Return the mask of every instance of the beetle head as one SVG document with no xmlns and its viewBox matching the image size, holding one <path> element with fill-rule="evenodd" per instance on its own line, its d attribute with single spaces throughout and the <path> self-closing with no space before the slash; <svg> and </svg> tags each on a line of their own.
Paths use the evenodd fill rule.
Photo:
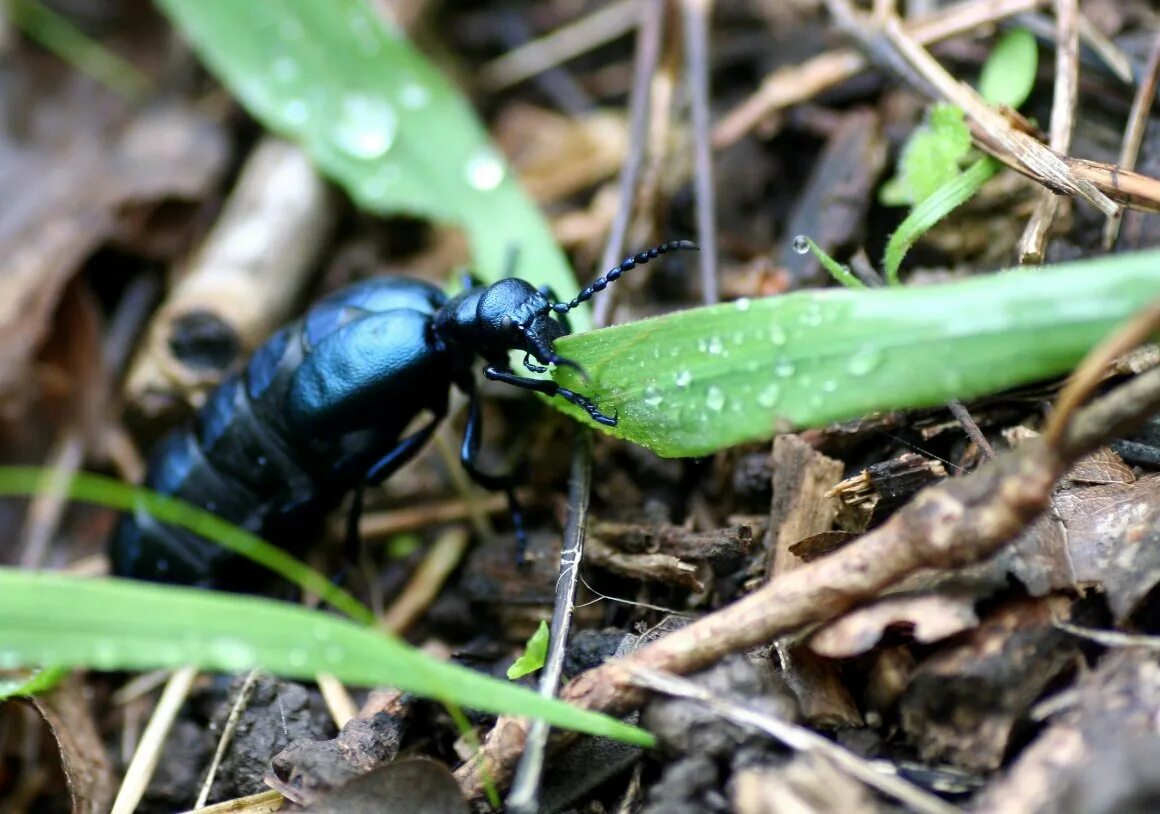
<svg viewBox="0 0 1160 814">
<path fill-rule="evenodd" d="M 507 364 L 507 355 L 510 350 L 524 351 L 543 365 L 565 365 L 581 370 L 577 364 L 557 355 L 553 348 L 553 341 L 566 334 L 564 327 L 551 314 L 551 304 L 545 296 L 525 281 L 517 278 L 505 278 L 488 287 L 479 298 L 476 313 L 476 323 L 481 334 L 481 355 L 496 364 Z"/>
</svg>

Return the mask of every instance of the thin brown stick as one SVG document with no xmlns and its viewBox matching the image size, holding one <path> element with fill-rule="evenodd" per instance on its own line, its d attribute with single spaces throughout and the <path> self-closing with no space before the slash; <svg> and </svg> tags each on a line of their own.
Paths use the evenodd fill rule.
<svg viewBox="0 0 1160 814">
<path fill-rule="evenodd" d="M 465 527 L 456 525 L 440 534 L 409 581 L 406 587 L 382 616 L 379 623 L 382 628 L 396 634 L 403 634 L 418 620 L 437 595 L 448 577 L 460 563 L 467 547 L 469 536 Z"/>
<path fill-rule="evenodd" d="M 977 424 L 964 404 L 957 400 L 951 400 L 946 404 L 951 413 L 959 422 L 969 439 L 976 445 L 984 459 L 993 460 L 997 457 L 994 449 Z"/>
<path fill-rule="evenodd" d="M 508 510 L 507 497 L 502 493 L 491 493 L 477 501 L 473 506 L 469 501 L 458 498 L 395 509 L 364 513 L 360 519 L 359 532 L 361 540 L 370 540 L 442 524 L 468 520 L 476 510 L 492 516 Z M 341 519 L 332 530 L 332 536 L 336 539 L 341 539 L 345 532 L 345 519 Z"/>
<path fill-rule="evenodd" d="M 723 717 L 745 727 L 757 729 L 795 750 L 821 755 L 847 774 L 874 789 L 903 803 L 912 811 L 922 814 L 957 814 L 961 810 L 895 774 L 882 771 L 866 759 L 803 726 L 784 720 L 764 711 L 756 710 L 734 700 L 716 695 L 701 685 L 669 673 L 643 668 L 634 668 L 634 678 L 639 686 L 678 697 L 696 700 Z"/>
<path fill-rule="evenodd" d="M 686 54 L 686 76 L 691 98 L 691 120 L 694 143 L 694 184 L 696 195 L 697 240 L 700 247 L 699 258 L 702 300 L 706 305 L 719 302 L 717 274 L 717 245 L 715 223 L 715 189 L 710 138 L 708 32 L 711 0 L 685 0 L 682 4 Z"/>
<path fill-rule="evenodd" d="M 1054 93 L 1050 124 L 1049 146 L 1059 154 L 1069 153 L 1078 98 L 1079 30 L 1078 0 L 1055 0 L 1056 28 L 1056 52 Z M 1060 205 L 1060 199 L 1048 188 L 1039 189 L 1034 209 L 1018 244 L 1018 255 L 1020 264 L 1038 264 L 1043 262 L 1050 229 Z"/>
<path fill-rule="evenodd" d="M 479 74 L 480 84 L 485 90 L 496 91 L 509 87 L 592 50 L 632 30 L 638 20 L 638 4 L 632 0 L 619 0 L 561 27 L 548 34 L 511 50 L 481 67 Z"/>
<path fill-rule="evenodd" d="M 664 22 L 664 0 L 645 0 L 640 5 L 640 22 L 634 56 L 633 81 L 630 102 L 629 148 L 618 183 L 618 206 L 602 256 L 601 269 L 614 267 L 621 255 L 633 214 L 632 204 L 644 161 L 644 155 L 649 128 L 649 100 L 652 76 L 658 63 Z M 601 327 L 608 324 L 617 291 L 613 286 L 594 304 L 593 321 L 595 327 Z"/>
<path fill-rule="evenodd" d="M 1135 167 L 1139 152 L 1145 133 L 1147 124 L 1156 94 L 1157 84 L 1160 79 L 1160 33 L 1153 44 L 1142 79 L 1136 90 L 1121 147 L 1118 166 L 1123 170 L 1132 171 Z M 1103 247 L 1110 251 L 1116 243 L 1122 221 L 1123 211 L 1122 209 L 1107 218 L 1103 234 Z"/>
<path fill-rule="evenodd" d="M 1005 164 L 1025 174 L 1054 191 L 1082 198 L 1106 214 L 1115 211 L 1116 205 L 1091 182 L 1074 174 L 1064 158 L 1029 134 L 1012 126 L 1010 121 L 985 102 L 973 88 L 951 76 L 923 47 L 907 34 L 897 19 L 886 20 L 883 31 L 898 53 L 932 86 L 942 98 L 961 108 L 966 115 L 976 144 Z"/>
<path fill-rule="evenodd" d="M 721 119 L 713 131 L 713 146 L 719 149 L 733 144 L 754 129 L 764 120 L 776 111 L 808 100 L 825 90 L 855 76 L 869 67 L 869 59 L 851 48 L 829 52 L 798 65 L 777 70 L 765 78 L 755 93 Z M 928 45 L 959 36 L 1018 14 L 1034 10 L 1043 4 L 1046 0 L 991 0 L 982 3 L 971 0 L 955 5 L 935 15 L 907 21 L 905 31 L 918 43 Z"/>
<path fill-rule="evenodd" d="M 1069 379 L 1057 398 L 1055 408 L 1042 435 L 1048 444 L 1058 445 L 1071 423 L 1073 414 L 1079 406 L 1103 379 L 1106 371 L 1113 361 L 1144 342 L 1160 328 L 1160 301 L 1157 301 L 1138 313 L 1121 328 L 1098 345 L 1087 355 Z"/>
</svg>

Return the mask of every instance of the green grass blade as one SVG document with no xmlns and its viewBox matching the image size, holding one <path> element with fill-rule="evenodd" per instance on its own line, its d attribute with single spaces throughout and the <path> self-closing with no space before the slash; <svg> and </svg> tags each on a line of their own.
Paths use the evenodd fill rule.
<svg viewBox="0 0 1160 814">
<path fill-rule="evenodd" d="M 907 252 L 929 229 L 976 194 L 983 184 L 997 173 L 1001 166 L 995 159 L 986 156 L 976 161 L 965 171 L 942 186 L 916 206 L 892 235 L 886 248 L 884 264 L 888 285 L 899 285 L 898 271 Z"/>
<path fill-rule="evenodd" d="M 241 672 L 258 666 L 280 676 L 308 680 L 319 673 L 331 673 L 346 683 L 359 686 L 391 686 L 428 698 L 494 713 L 543 718 L 555 726 L 615 738 L 646 747 L 654 742 L 649 733 L 608 717 L 545 698 L 521 686 L 491 678 L 460 666 L 435 661 L 394 637 L 329 614 L 267 599 L 119 580 L 96 580 L 0 568 L 0 669 L 35 666 L 78 667 L 107 670 L 144 670 L 192 664 L 209 671 Z"/>
<path fill-rule="evenodd" d="M 269 128 L 300 143 L 322 170 L 343 186 L 360 206 L 378 213 L 409 213 L 463 226 L 470 238 L 477 274 L 488 282 L 503 276 L 510 247 L 519 249 L 518 275 L 538 285 L 546 283 L 567 299 L 577 291 L 574 279 L 540 212 L 521 190 L 508 165 L 492 145 L 469 104 L 433 66 L 398 33 L 384 26 L 365 0 L 158 0 L 159 5 L 181 29 L 206 63 L 252 113 Z M 587 327 L 588 314 L 581 309 L 575 316 Z"/>
<path fill-rule="evenodd" d="M 561 383 L 593 398 L 604 413 L 618 413 L 619 423 L 610 432 L 668 457 L 706 455 L 739 443 L 769 438 L 776 432 L 853 418 L 878 410 L 933 406 L 954 398 L 970 398 L 1062 374 L 1120 322 L 1160 294 L 1160 250 L 1100 258 L 1037 270 L 1000 273 L 940 286 L 890 288 L 861 291 L 830 289 L 700 308 L 557 340 L 558 352 L 584 366 L 592 381 L 582 382 L 567 368 L 554 371 Z"/>
<path fill-rule="evenodd" d="M 7 13 L 11 22 L 20 28 L 29 36 L 78 70 L 100 82 L 113 91 L 134 102 L 140 101 L 152 90 L 151 83 L 133 64 L 122 58 L 113 51 L 88 36 L 63 16 L 54 11 L 39 0 L 7 0 L 6 4 L 0 2 L 0 17 Z"/>
<path fill-rule="evenodd" d="M 267 568 L 307 591 L 315 594 L 341 612 L 365 624 L 375 624 L 375 618 L 371 610 L 322 575 L 285 551 L 211 513 L 183 501 L 142 488 L 131 486 L 111 478 L 87 473 L 76 473 L 68 484 L 65 494 L 73 500 L 95 503 L 123 511 L 131 511 L 140 508 L 158 520 L 188 529 Z M 0 466 L 0 496 L 33 496 L 50 488 L 52 471 L 37 467 Z"/>
<path fill-rule="evenodd" d="M 831 257 L 824 251 L 811 239 L 805 236 L 799 236 L 794 238 L 795 250 L 799 241 L 803 241 L 808 251 L 814 255 L 823 267 L 831 276 L 836 281 L 847 288 L 854 289 L 867 289 L 866 285 L 852 273 L 848 267 L 840 263 Z"/>
</svg>

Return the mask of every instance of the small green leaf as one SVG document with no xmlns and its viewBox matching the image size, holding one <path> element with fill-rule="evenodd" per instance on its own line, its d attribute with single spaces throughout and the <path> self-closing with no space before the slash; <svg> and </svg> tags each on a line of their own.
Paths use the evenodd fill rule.
<svg viewBox="0 0 1160 814">
<path fill-rule="evenodd" d="M 559 383 L 592 398 L 604 413 L 618 415 L 618 425 L 605 430 L 668 457 L 700 456 L 785 431 L 859 417 L 875 411 L 939 405 L 953 398 L 968 399 L 1065 373 L 1119 323 L 1160 294 L 1160 250 L 1104 257 L 1036 270 L 993 274 L 947 285 L 866 290 L 828 289 L 698 308 L 557 340 L 558 353 L 581 364 L 592 378 L 587 383 L 566 368 L 553 371 Z M 558 398 L 550 402 L 576 416 Z"/>
<path fill-rule="evenodd" d="M 968 170 L 951 179 L 918 204 L 914 208 L 890 238 L 885 253 L 884 265 L 888 285 L 899 285 L 898 271 L 905 255 L 918 239 L 937 223 L 976 194 L 983 184 L 997 173 L 1001 167 L 1000 163 L 989 156 L 984 156 L 976 161 Z"/>
<path fill-rule="evenodd" d="M 611 718 L 546 698 L 526 688 L 429 657 L 395 637 L 323 612 L 262 598 L 112 579 L 89 579 L 0 567 L 0 669 L 42 666 L 121 670 L 170 668 L 191 664 L 208 671 L 240 672 L 259 667 L 281 676 L 305 680 L 326 672 L 349 684 L 362 687 L 391 686 L 434 700 L 499 714 L 516 714 L 541 718 L 556 726 L 650 747 L 654 740 L 649 733 Z"/>
<path fill-rule="evenodd" d="M 525 652 L 507 669 L 507 679 L 514 680 L 539 670 L 545 664 L 549 639 L 549 629 L 547 623 L 542 620 L 539 626 L 526 643 Z"/>
<path fill-rule="evenodd" d="M 1034 35 L 1025 28 L 1014 28 L 1004 34 L 996 44 L 983 66 L 979 80 L 979 91 L 983 98 L 991 104 L 1002 105 L 1017 109 L 1026 101 L 1034 86 L 1036 78 L 1038 53 Z"/>
<path fill-rule="evenodd" d="M 954 105 L 940 104 L 932 107 L 926 123 L 918 128 L 907 141 L 900 160 L 898 174 L 886 184 L 884 193 L 880 193 L 880 201 L 887 205 L 918 204 L 961 174 L 959 163 L 969 152 L 971 145 L 970 131 L 965 122 L 963 112 Z"/>
<path fill-rule="evenodd" d="M 17 671 L 18 675 L 8 676 L 0 675 L 0 702 L 15 697 L 30 697 L 49 691 L 58 685 L 70 673 L 68 669 L 55 667 L 41 669 Z"/>
<path fill-rule="evenodd" d="M 470 237 L 477 275 L 486 282 L 502 278 L 511 248 L 518 249 L 518 276 L 552 287 L 566 299 L 577 291 L 575 280 L 541 213 L 522 191 L 508 164 L 494 147 L 466 99 L 398 32 L 387 28 L 366 0 L 157 0 L 209 66 L 256 118 L 273 130 L 301 144 L 321 170 L 343 186 L 360 206 L 377 213 L 407 213 L 461 225 Z M 589 316 L 583 308 L 574 313 L 578 328 L 587 328 Z"/>
</svg>

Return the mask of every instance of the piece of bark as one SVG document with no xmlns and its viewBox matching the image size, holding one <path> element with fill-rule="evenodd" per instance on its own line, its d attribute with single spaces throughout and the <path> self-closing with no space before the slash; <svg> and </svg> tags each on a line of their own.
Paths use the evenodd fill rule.
<svg viewBox="0 0 1160 814">
<path fill-rule="evenodd" d="M 831 530 L 836 512 L 835 505 L 824 496 L 842 474 L 842 463 L 818 452 L 796 435 L 780 435 L 773 442 L 773 493 L 769 525 L 770 547 L 767 562 L 770 576 L 794 570 L 805 563 L 789 549 L 804 538 Z M 777 648 L 786 680 L 797 696 L 805 718 L 811 721 L 835 725 L 861 725 L 862 719 L 848 691 L 841 681 L 836 665 L 820 657 L 802 644 L 779 644 Z"/>
<path fill-rule="evenodd" d="M 659 553 L 694 562 L 725 562 L 742 558 L 748 554 L 752 546 L 753 529 L 746 525 L 696 532 L 678 525 L 649 525 L 601 521 L 593 524 L 589 532 L 589 539 L 598 539 L 608 547 L 629 554 L 648 554 Z"/>
<path fill-rule="evenodd" d="M 855 475 L 840 482 L 826 494 L 838 503 L 837 523 L 845 530 L 859 532 L 877 524 L 922 488 L 945 478 L 946 470 L 942 462 L 909 452 L 896 458 L 871 465 Z"/>
<path fill-rule="evenodd" d="M 460 792 L 453 776 L 447 768 L 434 760 L 422 759 L 409 759 L 378 768 L 320 796 L 303 810 L 309 814 L 468 814 L 470 807 Z"/>
<path fill-rule="evenodd" d="M 298 804 L 303 805 L 319 800 L 331 790 L 345 786 L 355 779 L 391 763 L 398 754 L 410 710 L 410 696 L 395 690 L 373 691 L 358 715 L 346 724 L 335 738 L 323 741 L 303 739 L 294 741 L 273 758 L 265 778 L 265 783 Z"/>
<path fill-rule="evenodd" d="M 1160 764 L 1154 759 L 1160 748 L 1160 656 L 1153 650 L 1131 648 L 1106 654 L 1094 671 L 1081 677 L 1074 694 L 1074 702 L 1057 714 L 1048 729 L 1021 753 L 1004 778 L 989 787 L 974 810 L 991 814 L 1130 814 L 1155 810 L 1155 800 L 1160 798 Z"/>
<path fill-rule="evenodd" d="M 661 583 L 687 589 L 695 593 L 701 593 L 704 589 L 697 566 L 670 555 L 657 553 L 627 553 L 613 549 L 600 538 L 589 538 L 586 544 L 584 560 L 586 566 L 595 566 L 619 575 L 642 582 Z"/>
<path fill-rule="evenodd" d="M 1042 599 L 1014 600 L 997 609 L 957 647 L 945 647 L 918 667 L 900 703 L 900 723 L 926 761 L 944 761 L 969 771 L 989 771 L 999 767 L 1009 746 L 1013 728 L 1052 681 L 1073 666 L 1079 646 L 1054 626 L 1055 619 L 1066 617 L 1070 601 L 1059 596 Z"/>
<path fill-rule="evenodd" d="M 116 789 L 116 782 L 110 761 L 88 706 L 86 689 L 80 675 L 74 673 L 51 690 L 33 697 L 31 702 L 50 727 L 57 746 L 72 802 L 74 814 L 103 814 L 110 809 Z"/>
<path fill-rule="evenodd" d="M 782 767 L 756 768 L 739 771 L 730 781 L 731 803 L 736 814 L 778 814 L 791 811 L 797 814 L 827 814 L 832 811 L 847 814 L 871 814 L 890 810 L 884 803 L 876 799 L 864 785 L 835 767 L 822 756 L 807 754 L 799 754 Z"/>
<path fill-rule="evenodd" d="M 867 652 L 879 643 L 888 630 L 903 630 L 917 642 L 926 644 L 941 640 L 977 626 L 978 620 L 974 610 L 974 597 L 962 594 L 943 593 L 919 595 L 892 595 L 851 612 L 820 629 L 811 636 L 809 642 L 810 649 L 819 655 L 831 658 L 851 658 Z"/>
</svg>

